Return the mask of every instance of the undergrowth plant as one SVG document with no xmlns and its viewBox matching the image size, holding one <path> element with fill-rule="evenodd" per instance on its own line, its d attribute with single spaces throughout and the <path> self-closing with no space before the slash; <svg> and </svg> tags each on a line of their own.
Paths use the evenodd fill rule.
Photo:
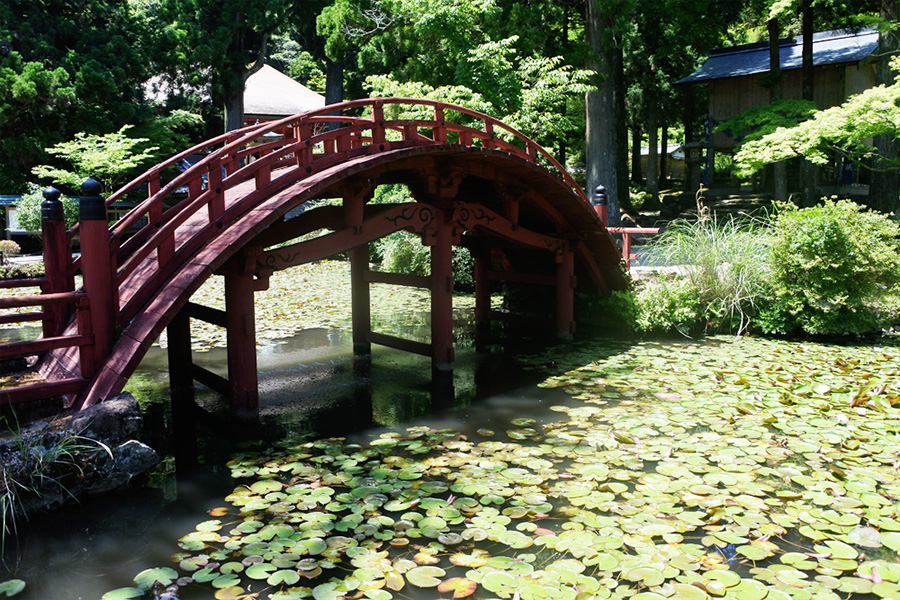
<svg viewBox="0 0 900 600">
<path fill-rule="evenodd" d="M 887 215 L 867 210 L 849 201 L 829 200 L 815 207 L 798 209 L 792 205 L 779 205 L 772 247 L 772 297 L 761 312 L 760 326 L 767 332 L 839 335 L 868 333 L 897 324 L 900 319 L 900 229 Z"/>
<path fill-rule="evenodd" d="M 72 497 L 66 483 L 84 477 L 87 472 L 95 467 L 96 460 L 102 453 L 112 459 L 112 451 L 102 442 L 81 436 L 69 431 L 53 431 L 50 424 L 35 432 L 25 432 L 16 427 L 12 450 L 2 454 L 0 462 L 0 557 L 5 549 L 9 535 L 15 535 L 17 519 L 26 513 L 28 506 L 39 504 L 40 499 L 47 494 L 59 494 Z"/>
<path fill-rule="evenodd" d="M 696 298 L 680 289 L 681 284 L 675 280 L 658 284 L 664 287 L 677 287 L 668 295 L 667 302 L 689 302 L 681 307 L 684 317 L 693 309 L 692 302 L 699 302 L 698 320 L 717 329 L 731 330 L 741 333 L 747 330 L 756 313 L 758 301 L 767 294 L 770 250 L 770 231 L 767 225 L 757 220 L 730 218 L 722 222 L 710 214 L 708 208 L 701 207 L 697 221 L 675 220 L 650 244 L 651 260 L 657 265 L 677 266 L 682 270 L 681 275 L 689 284 Z M 652 323 L 652 318 L 645 315 L 644 321 L 650 320 L 639 328 L 646 330 Z M 638 302 L 651 308 L 647 300 Z"/>
</svg>

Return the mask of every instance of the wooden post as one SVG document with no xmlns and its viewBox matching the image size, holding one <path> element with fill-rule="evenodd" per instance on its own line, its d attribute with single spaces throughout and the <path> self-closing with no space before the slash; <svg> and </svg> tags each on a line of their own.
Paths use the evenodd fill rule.
<svg viewBox="0 0 900 600">
<path fill-rule="evenodd" d="M 254 417 L 258 410 L 258 378 L 256 349 L 253 275 L 231 271 L 225 274 L 226 328 L 229 393 L 232 412 L 239 417 Z"/>
<path fill-rule="evenodd" d="M 574 311 L 574 292 L 575 286 L 574 261 L 574 250 L 567 246 L 557 257 L 556 274 L 556 331 L 559 338 L 565 340 L 571 340 L 575 332 Z"/>
<path fill-rule="evenodd" d="M 489 279 L 489 251 L 480 247 L 474 257 L 475 301 L 475 311 L 476 325 L 479 330 L 489 328 L 491 316 L 491 287 Z"/>
<path fill-rule="evenodd" d="M 81 264 L 84 288 L 90 301 L 91 322 L 94 335 L 94 355 L 97 366 L 102 365 L 111 352 L 114 336 L 114 326 L 118 311 L 114 280 L 114 270 L 111 253 L 106 205 L 101 193 L 102 185 L 94 179 L 89 179 L 81 185 L 82 196 L 79 201 Z"/>
<path fill-rule="evenodd" d="M 367 243 L 350 249 L 351 275 L 351 298 L 353 347 L 354 353 L 359 355 L 370 354 L 372 345 L 369 341 L 369 334 L 371 330 L 370 288 L 366 276 L 369 269 L 369 247 Z"/>
<path fill-rule="evenodd" d="M 434 243 L 431 250 L 431 329 L 432 363 L 435 369 L 443 371 L 451 371 L 454 355 L 452 329 L 452 299 L 453 285 L 452 262 L 452 236 L 451 225 L 446 218 L 444 211 L 439 211 L 434 224 L 435 228 Z"/>
<path fill-rule="evenodd" d="M 74 279 L 71 267 L 71 257 L 67 243 L 64 209 L 60 199 L 60 192 L 52 186 L 43 191 L 44 200 L 41 205 L 43 249 L 43 256 L 47 283 L 43 293 L 57 293 L 74 291 Z M 71 305 L 58 304 L 44 307 L 43 333 L 44 337 L 53 337 L 61 335 L 71 315 Z"/>
<path fill-rule="evenodd" d="M 179 472 L 189 469 L 196 460 L 196 430 L 194 420 L 194 412 L 195 400 L 192 364 L 190 321 L 187 310 L 183 308 L 167 326 L 167 348 L 173 435 L 175 439 L 175 449 L 176 467 Z"/>
</svg>

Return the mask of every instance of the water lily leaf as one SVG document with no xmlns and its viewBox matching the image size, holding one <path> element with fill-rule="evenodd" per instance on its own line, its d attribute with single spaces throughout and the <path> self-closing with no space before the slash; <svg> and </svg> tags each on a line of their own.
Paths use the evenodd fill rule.
<svg viewBox="0 0 900 600">
<path fill-rule="evenodd" d="M 267 579 L 278 568 L 273 565 L 268 563 L 259 563 L 249 566 L 246 570 L 244 574 L 252 579 L 263 580 Z"/>
<path fill-rule="evenodd" d="M 409 570 L 405 575 L 408 582 L 416 587 L 425 588 L 437 587 L 441 582 L 440 578 L 447 574 L 444 570 L 438 567 L 430 566 L 421 566 Z"/>
<path fill-rule="evenodd" d="M 126 600 L 138 598 L 142 598 L 145 592 L 140 588 L 126 587 L 109 591 L 102 596 L 100 600 Z M 11 580 L 0 583 L 0 594 L 7 596 L 11 596 L 17 594 L 23 590 L 25 586 L 23 581 L 21 587 L 17 589 L 10 587 L 8 589 L 3 586 L 12 582 L 17 582 L 22 580 Z M 15 591 L 10 592 L 11 589 Z"/>
<path fill-rule="evenodd" d="M 465 598 L 472 595 L 475 591 L 477 587 L 476 582 L 464 577 L 455 577 L 441 582 L 437 588 L 440 593 L 453 593 L 452 598 L 454 599 Z"/>
<path fill-rule="evenodd" d="M 236 585 L 234 586 L 221 588 L 216 590 L 214 597 L 217 600 L 236 600 L 245 594 L 245 590 L 241 587 Z"/>
<path fill-rule="evenodd" d="M 157 582 L 164 586 L 168 586 L 178 578 L 178 574 L 174 569 L 167 567 L 158 567 L 144 570 L 137 574 L 134 579 L 135 584 L 140 588 L 147 590 L 151 588 Z"/>
<path fill-rule="evenodd" d="M 623 572 L 624 577 L 629 581 L 638 582 L 649 587 L 654 587 L 662 584 L 666 579 L 659 570 L 649 567 L 636 567 Z"/>
<path fill-rule="evenodd" d="M 240 583 L 240 579 L 237 575 L 231 574 L 223 574 L 213 580 L 211 584 L 214 587 L 218 589 L 232 588 L 236 586 Z"/>
<path fill-rule="evenodd" d="M 299 572 L 292 570 L 283 569 L 274 572 L 266 579 L 267 583 L 274 586 L 284 584 L 290 586 L 296 584 L 300 578 Z"/>
<path fill-rule="evenodd" d="M 514 576 L 504 571 L 492 571 L 483 575 L 480 582 L 487 590 L 500 595 L 507 596 L 516 588 L 517 580 Z"/>
</svg>

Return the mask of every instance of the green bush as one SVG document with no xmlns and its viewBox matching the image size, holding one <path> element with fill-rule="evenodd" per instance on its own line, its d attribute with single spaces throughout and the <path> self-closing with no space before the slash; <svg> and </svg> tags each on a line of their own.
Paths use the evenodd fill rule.
<svg viewBox="0 0 900 600">
<path fill-rule="evenodd" d="M 380 239 L 376 242 L 374 254 L 381 258 L 382 269 L 388 272 L 425 276 L 430 275 L 430 247 L 423 245 L 420 238 L 416 235 L 403 231 L 399 231 Z M 474 291 L 474 261 L 467 248 L 454 246 L 452 250 L 452 265 L 455 291 Z"/>
<path fill-rule="evenodd" d="M 821 205 L 800 210 L 790 205 L 780 205 L 775 225 L 772 260 L 772 277 L 773 293 L 760 315 L 760 326 L 767 332 L 842 335 L 872 332 L 897 323 L 900 306 L 900 231 L 895 223 L 883 214 L 868 211 L 850 201 L 827 201 Z"/>
<path fill-rule="evenodd" d="M 702 330 L 705 325 L 705 310 L 698 290 L 689 279 L 670 276 L 649 282 L 642 287 L 635 297 L 636 319 L 635 323 L 636 329 L 643 332 L 664 333 L 676 331 L 686 335 Z"/>
</svg>

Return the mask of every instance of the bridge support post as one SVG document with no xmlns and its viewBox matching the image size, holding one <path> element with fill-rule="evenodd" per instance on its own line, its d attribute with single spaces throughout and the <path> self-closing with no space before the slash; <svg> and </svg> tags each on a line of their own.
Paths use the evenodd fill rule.
<svg viewBox="0 0 900 600">
<path fill-rule="evenodd" d="M 371 331 L 371 315 L 370 290 L 366 275 L 369 269 L 369 247 L 367 243 L 350 249 L 351 277 L 351 300 L 353 349 L 355 354 L 360 355 L 371 354 L 371 344 L 368 339 Z"/>
<path fill-rule="evenodd" d="M 475 311 L 476 325 L 479 330 L 483 330 L 490 327 L 491 312 L 491 290 L 489 278 L 489 252 L 479 248 L 474 257 L 475 303 Z"/>
<path fill-rule="evenodd" d="M 48 294 L 55 293 L 74 291 L 74 280 L 71 265 L 71 255 L 68 247 L 63 204 L 60 200 L 60 193 L 57 189 L 50 187 L 43 192 L 44 200 L 41 205 L 43 249 L 43 257 L 47 282 L 43 292 Z M 43 337 L 53 337 L 61 334 L 71 314 L 70 305 L 59 305 L 44 306 Z"/>
<path fill-rule="evenodd" d="M 229 394 L 232 412 L 240 417 L 256 416 L 258 408 L 258 373 L 257 369 L 253 275 L 241 273 L 227 272 L 225 277 L 226 327 Z"/>
<path fill-rule="evenodd" d="M 176 467 L 184 468 L 196 461 L 196 430 L 194 416 L 195 399 L 191 343 L 190 320 L 187 309 L 183 307 L 167 327 L 167 347 L 173 434 L 175 439 Z"/>
<path fill-rule="evenodd" d="M 452 226 L 442 211 L 439 211 L 434 226 L 434 237 L 431 252 L 431 339 L 433 368 L 440 371 L 451 371 L 454 358 L 452 327 L 452 299 L 453 285 L 452 262 Z"/>
<path fill-rule="evenodd" d="M 576 285 L 574 269 L 574 252 L 571 247 L 567 247 L 557 256 L 556 273 L 556 335 L 563 340 L 571 340 L 575 332 L 574 309 L 574 290 Z"/>
<path fill-rule="evenodd" d="M 113 345 L 115 318 L 118 312 L 114 279 L 114 268 L 110 245 L 110 238 L 105 200 L 101 195 L 102 185 L 94 179 L 89 179 L 81 185 L 82 196 L 79 201 L 81 260 L 84 287 L 90 302 L 91 321 L 94 335 L 94 350 L 95 364 L 102 365 L 110 353 Z"/>
</svg>

